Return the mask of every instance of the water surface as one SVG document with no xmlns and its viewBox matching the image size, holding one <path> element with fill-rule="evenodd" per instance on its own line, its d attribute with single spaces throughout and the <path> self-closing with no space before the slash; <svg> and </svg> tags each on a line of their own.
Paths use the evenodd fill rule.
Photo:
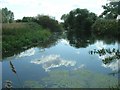
<svg viewBox="0 0 120 90">
<path fill-rule="evenodd" d="M 102 60 L 106 56 L 93 55 L 89 55 L 89 51 L 94 49 L 109 48 L 113 48 L 118 49 L 118 44 L 119 44 L 116 40 L 112 43 L 107 43 L 106 44 L 104 40 L 96 40 L 91 42 L 91 40 L 87 39 L 88 40 L 79 39 L 75 41 L 75 40 L 67 38 L 68 39 L 59 39 L 53 44 L 49 47 L 43 48 L 38 46 L 34 47 L 31 48 L 25 51 L 20 53 L 13 56 L 4 58 L 2 65 L 3 69 L 3 88 L 5 84 L 6 79 L 12 81 L 12 86 L 16 88 L 20 88 L 25 87 L 25 88 L 29 87 L 36 88 L 46 88 L 44 87 L 53 88 L 57 88 L 61 87 L 66 88 L 70 87 L 71 88 L 104 88 L 113 87 L 117 85 L 118 85 L 118 77 L 120 68 L 118 66 L 118 60 L 115 60 L 110 63 L 106 64 L 103 63 Z M 10 61 L 11 61 L 15 68 L 17 72 L 17 74 L 13 73 L 10 66 Z"/>
</svg>

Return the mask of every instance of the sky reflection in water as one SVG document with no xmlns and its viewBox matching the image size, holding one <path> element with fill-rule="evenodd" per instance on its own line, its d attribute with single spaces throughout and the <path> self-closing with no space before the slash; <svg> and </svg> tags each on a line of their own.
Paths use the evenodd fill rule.
<svg viewBox="0 0 120 90">
<path fill-rule="evenodd" d="M 46 71 L 50 71 L 50 69 L 59 67 L 64 66 L 66 67 L 75 66 L 77 62 L 74 60 L 67 60 L 63 58 L 58 54 L 48 54 L 50 55 L 45 56 L 47 55 L 42 55 L 40 59 L 34 60 L 33 60 L 29 63 L 38 64 L 42 65 L 42 68 Z M 35 54 L 36 53 L 37 53 L 38 48 L 31 48 L 23 52 L 22 52 L 16 56 L 18 57 L 16 58 L 21 58 L 25 57 L 34 56 Z M 120 62 L 117 61 L 119 60 L 115 60 L 115 61 L 108 64 L 106 64 L 102 63 L 101 66 L 105 68 L 109 68 L 113 71 L 119 71 L 120 69 L 119 65 L 117 64 L 120 64 Z M 96 49 L 108 48 L 108 46 L 102 41 L 98 41 L 95 43 Z M 57 42 L 65 46 L 68 45 L 66 46 L 70 46 L 69 43 L 69 41 L 64 39 L 61 39 Z M 110 56 L 111 55 L 106 55 L 102 56 L 98 56 L 98 57 L 100 60 Z M 74 70 L 78 69 L 79 68 L 85 67 L 85 64 L 83 64 L 79 65 L 80 66 L 74 68 Z M 78 55 L 80 54 L 80 51 L 79 50 L 75 50 L 74 53 Z M 117 42 L 115 45 L 116 47 Z M 113 45 L 109 46 L 110 47 Z M 40 50 L 41 52 L 41 49 Z"/>
<path fill-rule="evenodd" d="M 33 48 L 29 49 L 23 52 L 22 52 L 17 56 L 20 57 L 31 56 L 35 54 L 35 50 L 36 49 Z"/>
<path fill-rule="evenodd" d="M 50 71 L 51 68 L 55 68 L 63 66 L 67 67 L 70 66 L 75 66 L 76 65 L 76 61 L 74 61 L 66 60 L 60 57 L 60 55 L 50 55 L 46 56 L 43 56 L 39 59 L 41 60 L 32 60 L 31 63 L 37 64 L 41 64 L 43 69 L 45 69 L 45 71 Z"/>
<path fill-rule="evenodd" d="M 42 65 L 42 68 L 46 71 L 50 71 L 50 69 L 59 67 L 63 66 L 67 67 L 74 66 L 76 65 L 76 61 L 74 60 L 67 60 L 63 58 L 58 54 L 51 54 L 46 56 L 44 55 L 43 54 L 39 60 L 33 60 L 29 63 L 38 64 Z M 119 71 L 120 69 L 119 65 L 117 64 L 119 64 L 118 60 L 115 60 L 115 61 L 108 64 L 101 63 L 103 64 L 100 65 L 105 68 L 109 68 L 113 71 Z M 26 57 L 30 56 L 34 56 L 36 52 L 37 48 L 33 48 L 29 49 L 21 53 L 16 57 L 18 58 Z M 105 44 L 101 41 L 97 41 L 95 44 L 96 48 L 98 49 L 107 48 L 107 45 Z M 69 45 L 69 41 L 65 40 L 66 39 L 62 39 L 58 41 L 60 43 L 66 46 L 67 45 Z M 84 67 L 85 67 L 85 64 L 82 64 L 77 67 L 73 69 L 75 70 L 79 68 Z M 102 56 L 99 56 L 100 59 L 103 59 L 110 56 L 111 55 L 106 55 Z M 75 53 L 79 55 L 80 53 L 80 51 L 79 50 L 75 50 Z"/>
<path fill-rule="evenodd" d="M 11 59 L 13 63 L 16 68 L 16 69 L 20 75 L 19 75 L 22 79 L 24 81 L 33 80 L 33 81 L 37 80 L 41 80 L 43 78 L 47 77 L 48 74 L 58 70 L 59 71 L 64 72 L 64 70 L 71 70 L 70 72 L 76 72 L 76 74 L 79 70 L 78 76 L 77 78 L 75 73 L 75 77 L 77 81 L 79 77 L 80 78 L 79 72 L 86 80 L 86 76 L 84 76 L 81 72 L 85 73 L 84 70 L 88 69 L 86 70 L 92 71 L 99 74 L 102 73 L 102 79 L 104 75 L 109 75 L 107 74 L 113 71 L 119 71 L 120 69 L 119 65 L 117 64 L 119 63 L 118 60 L 114 60 L 114 61 L 108 64 L 105 64 L 101 61 L 106 57 L 108 57 L 108 55 L 103 55 L 105 56 L 100 57 L 97 55 L 91 55 L 89 54 L 89 50 L 107 48 L 113 48 L 113 47 L 117 48 L 117 43 L 113 44 L 106 44 L 102 41 L 96 41 L 96 43 L 89 45 L 86 47 L 76 48 L 72 46 L 70 46 L 69 41 L 64 39 L 60 39 L 56 45 L 49 48 L 45 48 L 45 49 L 38 47 L 34 47 L 27 50 L 11 57 L 5 59 L 5 61 L 3 61 L 3 67 L 7 67 L 8 68 L 3 68 L 4 70 L 3 74 L 4 74 L 3 80 L 5 80 L 9 78 L 10 77 L 12 77 L 12 81 L 16 83 L 18 83 L 16 80 L 9 67 L 9 62 Z M 85 74 L 89 77 L 89 73 L 87 74 Z M 73 76 L 70 77 L 68 77 L 73 79 Z M 98 76 L 98 80 L 99 82 L 99 78 Z M 70 71 L 66 71 L 68 72 Z M 91 77 L 93 77 L 92 75 Z M 89 78 L 88 79 L 89 82 Z M 84 79 L 83 81 L 85 81 Z M 56 79 L 57 81 L 57 78 Z"/>
<path fill-rule="evenodd" d="M 105 64 L 103 63 L 100 65 L 105 68 L 109 68 L 113 71 L 117 71 L 117 73 L 120 69 L 120 63 L 118 59 L 115 60 L 110 63 Z M 108 48 L 107 45 L 104 44 L 103 41 L 99 41 L 101 42 L 96 42 L 96 45 L 97 49 L 101 49 L 105 48 L 103 49 L 110 48 L 110 45 Z M 116 54 L 114 53 L 110 54 L 106 54 L 102 56 L 97 55 L 99 56 L 97 57 L 101 59 L 100 60 L 110 57 L 114 56 Z M 112 47 L 117 49 L 119 48 L 116 47 Z M 117 46 L 117 43 L 115 43 L 115 46 Z"/>
</svg>

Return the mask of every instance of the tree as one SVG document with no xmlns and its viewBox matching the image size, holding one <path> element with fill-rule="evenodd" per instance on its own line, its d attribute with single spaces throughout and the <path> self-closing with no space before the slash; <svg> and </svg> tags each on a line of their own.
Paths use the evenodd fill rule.
<svg viewBox="0 0 120 90">
<path fill-rule="evenodd" d="M 2 8 L 2 22 L 5 23 L 10 23 L 14 21 L 14 13 L 6 8 Z"/>
<path fill-rule="evenodd" d="M 33 22 L 34 21 L 34 17 L 23 17 L 22 22 Z"/>
<path fill-rule="evenodd" d="M 102 6 L 104 10 L 102 14 L 99 16 L 100 18 L 111 19 L 116 19 L 120 12 L 120 1 L 118 2 L 113 2 L 107 3 L 107 4 Z"/>
<path fill-rule="evenodd" d="M 96 14 L 93 13 L 88 11 L 87 9 L 81 9 L 77 8 L 77 9 L 71 11 L 67 14 L 62 15 L 61 19 L 64 20 L 64 25 L 65 29 L 70 30 L 77 30 L 75 31 L 79 30 L 77 31 L 82 30 L 90 30 L 91 29 L 91 25 L 94 23 L 97 18 Z"/>
<path fill-rule="evenodd" d="M 36 22 L 44 28 L 46 28 L 51 29 L 49 30 L 53 32 L 57 32 L 61 31 L 61 27 L 57 20 L 56 20 L 52 17 L 44 15 L 39 15 L 35 18 L 35 22 Z"/>
</svg>

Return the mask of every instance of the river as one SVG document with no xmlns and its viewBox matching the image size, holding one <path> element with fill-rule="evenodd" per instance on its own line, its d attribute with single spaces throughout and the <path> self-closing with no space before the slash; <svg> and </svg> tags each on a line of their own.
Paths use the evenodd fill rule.
<svg viewBox="0 0 120 90">
<path fill-rule="evenodd" d="M 107 56 L 100 56 L 96 54 L 91 55 L 89 52 L 90 50 L 106 48 L 108 49 L 112 49 L 113 48 L 118 49 L 118 44 L 120 43 L 116 41 L 108 42 L 110 41 L 106 42 L 103 38 L 102 40 L 98 39 L 95 40 L 91 39 L 80 39 L 76 40 L 74 36 L 71 40 L 68 36 L 68 38 L 61 38 L 54 42 L 55 43 L 45 48 L 38 46 L 32 47 L 25 51 L 18 54 L 14 54 L 13 56 L 4 58 L 2 64 L 2 75 L 3 87 L 5 86 L 6 82 L 6 80 L 10 80 L 12 82 L 12 86 L 15 88 L 61 88 L 59 87 L 66 88 L 106 88 L 113 87 L 118 85 L 120 67 L 118 66 L 119 62 L 118 61 L 120 60 L 113 60 L 112 62 L 105 64 L 102 60 Z M 10 62 L 12 63 L 16 71 L 16 73 L 13 72 L 11 67 Z"/>
</svg>

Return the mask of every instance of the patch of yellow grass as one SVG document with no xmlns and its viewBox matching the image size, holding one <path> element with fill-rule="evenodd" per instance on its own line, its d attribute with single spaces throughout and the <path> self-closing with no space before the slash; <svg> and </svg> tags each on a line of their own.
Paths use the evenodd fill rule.
<svg viewBox="0 0 120 90">
<path fill-rule="evenodd" d="M 25 28 L 26 27 L 26 23 L 6 23 L 2 24 L 3 31 L 5 29 L 18 29 Z"/>
</svg>

